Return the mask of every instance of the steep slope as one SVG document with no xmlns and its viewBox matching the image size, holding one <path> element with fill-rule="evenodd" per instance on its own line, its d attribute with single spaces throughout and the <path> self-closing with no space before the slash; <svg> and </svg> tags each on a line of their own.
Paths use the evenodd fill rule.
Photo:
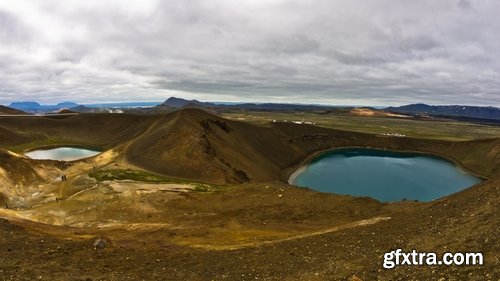
<svg viewBox="0 0 500 281">
<path fill-rule="evenodd" d="M 15 145 L 21 143 L 30 141 L 30 137 L 21 134 L 14 131 L 14 130 L 7 128 L 5 128 L 0 125 L 0 147 L 5 146 Z"/>
<path fill-rule="evenodd" d="M 184 109 L 166 116 L 152 125 L 148 131 L 131 142 L 126 149 L 129 161 L 150 170 L 170 175 L 217 183 L 272 180 L 278 178 L 282 169 L 305 154 L 302 149 L 288 143 L 286 136 L 270 127 L 261 127 L 234 121 L 226 120 L 199 109 Z"/>
<path fill-rule="evenodd" d="M 29 198 L 35 191 L 39 191 L 34 187 L 38 184 L 47 182 L 50 172 L 48 173 L 33 162 L 21 156 L 11 152 L 0 149 L 0 203 L 3 204 L 8 201 L 18 201 L 18 199 Z"/>
<path fill-rule="evenodd" d="M 129 140 L 148 128 L 152 122 L 158 118 L 157 116 L 149 116 L 126 114 L 79 114 L 71 116 L 39 116 L 20 118 L 6 118 L 1 120 L 0 129 L 0 148 L 8 148 L 13 145 L 31 144 L 35 147 L 44 145 L 73 144 L 98 148 L 103 150 L 115 147 Z"/>
</svg>

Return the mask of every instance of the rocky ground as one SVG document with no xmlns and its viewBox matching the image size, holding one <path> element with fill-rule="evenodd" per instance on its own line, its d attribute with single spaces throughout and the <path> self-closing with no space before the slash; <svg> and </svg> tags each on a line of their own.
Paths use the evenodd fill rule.
<svg viewBox="0 0 500 281">
<path fill-rule="evenodd" d="M 273 243 L 258 243 L 223 250 L 204 247 L 181 246 L 173 240 L 171 231 L 144 232 L 141 243 L 126 243 L 127 231 L 111 238 L 104 236 L 107 243 L 105 249 L 96 249 L 94 244 L 100 234 L 85 236 L 68 229 L 60 229 L 57 236 L 46 234 L 47 229 L 27 225 L 23 227 L 1 220 L 0 225 L 0 271 L 3 280 L 230 280 L 347 280 L 355 275 L 362 280 L 500 280 L 500 245 L 498 241 L 500 220 L 497 215 L 499 210 L 498 196 L 500 192 L 499 183 L 497 179 L 431 203 L 385 204 L 378 212 L 392 217 L 373 224 L 349 227 L 309 236 L 302 236 Z M 482 266 L 402 266 L 387 270 L 382 267 L 383 253 L 401 247 L 404 251 L 461 252 L 484 252 L 486 263 Z M 233 208 L 237 197 L 241 203 L 253 204 L 248 198 L 255 194 L 271 194 L 282 191 L 276 187 L 252 186 L 215 195 L 228 200 L 220 200 L 221 208 Z M 304 214 L 307 207 L 287 202 L 280 204 L 269 202 L 273 207 Z M 282 224 L 291 223 L 289 213 L 279 217 L 279 211 L 272 211 L 266 215 L 257 215 L 278 221 L 283 219 Z M 247 207 L 230 211 L 236 213 L 232 219 L 244 221 L 253 219 L 243 212 Z M 214 203 L 208 194 L 196 194 L 192 200 L 202 203 Z M 310 192 L 314 198 L 317 192 L 299 190 L 285 192 L 286 196 L 302 195 Z M 314 214 L 316 222 L 323 216 L 332 216 L 332 210 L 323 214 Z M 193 202 L 183 200 L 174 205 L 178 208 Z M 192 208 L 193 213 L 203 209 Z"/>
<path fill-rule="evenodd" d="M 61 118 L 8 119 L 0 127 L 0 203 L 8 208 L 0 209 L 0 265 L 0 280 L 361 280 L 500 280 L 500 202 L 500 146 L 498 138 L 460 142 L 452 142 L 380 136 L 284 123 L 258 127 L 244 122 L 229 121 L 194 109 L 162 116 L 102 115 L 85 115 Z M 488 178 L 480 184 L 444 198 L 427 203 L 409 202 L 381 203 L 373 199 L 320 193 L 286 184 L 287 176 L 309 156 L 326 149 L 354 145 L 429 152 L 445 156 L 463 166 Z M 393 269 L 383 269 L 383 254 L 399 248 L 406 252 L 483 252 L 485 261 L 483 266 L 398 266 Z M 89 147 L 99 147 L 107 151 L 99 156 L 76 162 L 36 161 L 25 158 L 20 153 L 32 146 L 75 144 L 78 140 Z M 54 180 L 63 173 L 69 177 L 67 181 Z"/>
</svg>

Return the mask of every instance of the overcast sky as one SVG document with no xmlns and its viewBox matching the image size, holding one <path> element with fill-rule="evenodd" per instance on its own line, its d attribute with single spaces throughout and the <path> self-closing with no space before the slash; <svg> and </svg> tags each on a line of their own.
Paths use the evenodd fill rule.
<svg viewBox="0 0 500 281">
<path fill-rule="evenodd" d="M 162 101 L 170 96 L 215 101 L 243 101 L 381 105 L 394 105 L 420 102 L 438 104 L 500 105 L 500 0 L 367 0 L 363 1 L 299 0 L 168 0 L 162 1 L 44 0 L 32 1 L 0 1 L 0 103 L 31 100 L 46 103 L 73 101 L 83 103 L 123 101 Z"/>
</svg>

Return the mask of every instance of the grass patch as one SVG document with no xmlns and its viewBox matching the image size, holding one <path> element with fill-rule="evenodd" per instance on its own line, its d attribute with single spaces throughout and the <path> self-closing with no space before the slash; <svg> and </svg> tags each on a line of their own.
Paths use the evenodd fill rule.
<svg viewBox="0 0 500 281">
<path fill-rule="evenodd" d="M 204 184 L 200 184 L 198 183 L 194 185 L 194 191 L 199 192 L 210 192 L 214 191 L 214 187 Z"/>
<path fill-rule="evenodd" d="M 155 174 L 144 171 L 138 170 L 116 169 L 112 170 L 97 170 L 90 173 L 89 174 L 90 177 L 94 178 L 98 181 L 128 180 L 153 183 L 188 183 L 188 181 L 182 180 L 160 175 Z"/>
<path fill-rule="evenodd" d="M 89 174 L 90 177 L 94 178 L 98 181 L 129 180 L 140 182 L 153 183 L 166 183 L 189 184 L 194 186 L 194 191 L 199 192 L 212 192 L 221 189 L 222 186 L 214 186 L 206 184 L 201 183 L 193 182 L 189 180 L 185 180 L 152 173 L 146 171 L 138 170 L 116 169 L 111 170 L 97 170 L 90 173 Z"/>
</svg>

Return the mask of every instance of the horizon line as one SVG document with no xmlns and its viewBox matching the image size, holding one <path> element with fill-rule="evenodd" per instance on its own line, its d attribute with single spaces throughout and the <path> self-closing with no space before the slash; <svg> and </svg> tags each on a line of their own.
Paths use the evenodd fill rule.
<svg viewBox="0 0 500 281">
<path fill-rule="evenodd" d="M 194 101 L 194 100 L 205 103 L 213 103 L 221 105 L 226 104 L 276 104 L 299 105 L 324 106 L 341 107 L 339 106 L 358 107 L 393 107 L 420 104 L 432 106 L 466 106 L 487 107 L 500 108 L 500 106 L 486 105 L 462 104 L 440 104 L 420 102 L 415 102 L 386 105 L 379 104 L 373 105 L 366 104 L 336 103 L 337 104 L 329 103 L 316 103 L 294 102 L 285 102 L 271 101 L 267 102 L 255 101 L 215 101 L 195 99 L 186 99 L 172 96 L 171 98 L 176 98 L 190 101 Z M 42 106 L 56 106 L 62 103 L 73 103 L 79 105 L 117 105 L 131 103 L 150 103 L 148 104 L 156 103 L 159 105 L 165 102 L 167 100 L 159 101 L 123 101 L 87 102 L 63 101 L 55 103 L 44 103 L 33 100 L 25 100 L 23 101 L 12 101 L 9 103 L 0 103 L 0 105 L 7 106 L 7 107 L 15 103 L 36 103 Z"/>
</svg>

